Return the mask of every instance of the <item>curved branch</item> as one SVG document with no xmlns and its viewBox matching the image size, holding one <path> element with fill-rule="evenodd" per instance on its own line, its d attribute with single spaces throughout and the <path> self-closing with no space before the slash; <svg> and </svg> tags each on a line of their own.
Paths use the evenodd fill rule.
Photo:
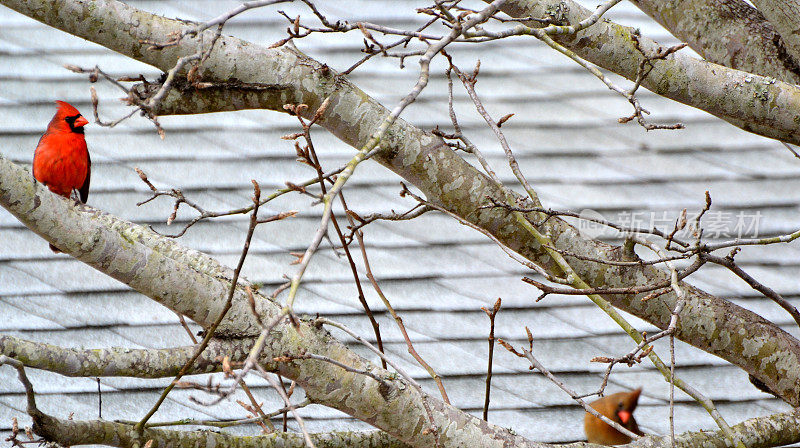
<svg viewBox="0 0 800 448">
<path fill-rule="evenodd" d="M 796 60 L 800 60 L 800 1 L 796 0 L 752 0 L 754 5 L 761 11 L 766 18 L 781 35 L 788 51 Z"/>
<path fill-rule="evenodd" d="M 138 440 L 152 440 L 154 448 L 164 447 L 183 448 L 213 448 L 217 447 L 236 448 L 303 448 L 307 446 L 302 433 L 284 432 L 254 436 L 238 436 L 209 430 L 195 431 L 183 431 L 149 428 L 145 429 L 141 439 L 138 439 L 132 425 L 102 420 L 83 421 L 58 419 L 41 413 L 34 416 L 34 431 L 47 440 L 56 441 L 62 446 L 89 445 L 104 445 L 125 448 L 132 448 Z M 407 448 L 410 446 L 382 431 L 358 432 L 343 431 L 335 432 L 309 434 L 316 447 L 340 448 L 345 447 Z"/>
<path fill-rule="evenodd" d="M 88 421 L 65 420 L 38 413 L 34 418 L 34 429 L 37 434 L 66 446 L 76 445 L 97 444 L 126 448 L 133 447 L 132 426 L 127 424 L 98 420 Z M 305 446 L 302 435 L 298 433 L 276 433 L 268 435 L 243 437 L 212 431 L 181 431 L 146 428 L 142 440 L 153 440 L 153 447 L 202 448 L 225 447 L 229 448 L 294 447 L 301 448 Z M 796 412 L 777 414 L 748 420 L 732 427 L 739 440 L 743 441 L 749 448 L 766 448 L 800 442 L 800 416 Z M 381 431 L 366 432 L 332 432 L 321 434 L 310 434 L 315 446 L 328 448 L 347 447 L 405 448 L 409 446 Z M 719 432 L 688 432 L 675 438 L 675 444 L 671 445 L 669 437 L 644 437 L 628 445 L 632 448 L 692 448 L 700 446 L 711 448 L 727 448 L 726 441 Z M 562 448 L 603 448 L 599 444 L 577 443 L 558 446 Z"/>
<path fill-rule="evenodd" d="M 671 32 L 676 38 L 687 43 L 706 60 L 714 63 L 764 76 L 771 76 L 793 84 L 800 84 L 800 59 L 788 52 L 782 37 L 760 11 L 741 0 L 701 0 L 668 2 L 657 0 L 631 0 L 636 6 Z"/>
<path fill-rule="evenodd" d="M 791 143 L 800 143 L 800 129 L 797 124 L 800 119 L 800 87 L 768 76 L 761 76 L 696 59 L 676 52 L 668 58 L 651 61 L 653 67 L 641 85 L 657 94 L 710 113 L 750 132 Z M 636 79 L 639 65 L 647 55 L 656 54 L 659 44 L 639 34 L 636 30 L 608 21 L 602 21 L 574 35 L 556 35 L 551 37 L 586 60 L 616 73 L 632 81 Z M 513 17 L 545 17 L 548 10 L 562 4 L 568 23 L 577 23 L 592 13 L 572 0 L 510 0 L 500 9 Z M 541 23 L 527 20 L 526 25 L 536 28 L 543 27 Z"/>
<path fill-rule="evenodd" d="M 127 348 L 85 349 L 66 348 L 50 344 L 29 341 L 2 334 L 0 338 L 0 355 L 5 355 L 20 361 L 26 366 L 58 373 L 62 375 L 76 377 L 106 377 L 123 376 L 145 378 L 174 377 L 192 356 L 195 346 L 190 346 L 162 349 L 131 349 Z M 236 341 L 214 340 L 194 364 L 190 374 L 217 372 L 222 370 L 221 357 L 227 355 L 234 359 L 244 359 L 247 353 L 243 343 Z"/>
<path fill-rule="evenodd" d="M 156 300 L 171 309 L 192 319 L 205 328 L 209 327 L 223 310 L 230 285 L 232 270 L 206 255 L 186 248 L 145 228 L 125 221 L 83 204 L 73 206 L 73 201 L 50 193 L 47 188 L 35 181 L 29 173 L 0 155 L 0 204 L 36 233 L 69 253 L 79 260 Z M 243 288 L 248 282 L 240 281 L 232 307 L 219 328 L 219 335 L 247 335 L 258 334 L 260 327 L 249 307 Z M 206 302 L 197 301 L 197 297 L 212 297 Z"/>
<path fill-rule="evenodd" d="M 791 412 L 779 413 L 747 420 L 731 427 L 735 439 L 742 442 L 749 448 L 765 448 L 788 445 L 800 441 L 800 410 Z M 715 432 L 688 432 L 675 437 L 674 448 L 693 448 L 697 447 L 712 448 L 728 448 L 729 446 L 721 431 Z M 669 436 L 663 437 L 648 437 L 642 438 L 626 446 L 633 448 L 658 448 L 671 445 Z"/>
</svg>

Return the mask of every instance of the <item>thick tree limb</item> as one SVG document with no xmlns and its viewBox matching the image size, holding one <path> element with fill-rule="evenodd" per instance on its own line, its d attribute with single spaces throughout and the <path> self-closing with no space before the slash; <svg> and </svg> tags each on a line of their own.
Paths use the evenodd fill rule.
<svg viewBox="0 0 800 448">
<path fill-rule="evenodd" d="M 0 335 L 0 355 L 5 355 L 23 362 L 26 366 L 58 373 L 65 376 L 84 377 L 97 377 L 122 376 L 144 378 L 159 378 L 175 376 L 192 356 L 195 346 L 190 346 L 160 349 L 138 349 L 120 348 L 98 349 L 71 349 L 49 344 L 29 341 L 6 335 Z M 247 355 L 247 347 L 239 340 L 214 340 L 194 364 L 189 374 L 208 373 L 222 370 L 220 358 L 227 355 L 236 360 L 243 360 Z"/>
<path fill-rule="evenodd" d="M 800 1 L 796 0 L 752 0 L 754 5 L 759 9 L 780 34 L 786 45 L 787 50 L 796 60 L 800 60 Z"/>
<path fill-rule="evenodd" d="M 0 179 L 0 203 L 32 230 L 83 262 L 153 298 L 169 308 L 192 319 L 205 328 L 212 324 L 223 308 L 232 277 L 232 270 L 222 265 L 212 258 L 180 246 L 170 239 L 164 238 L 149 230 L 122 220 L 85 205 L 71 206 L 73 201 L 49 194 L 45 187 L 35 181 L 30 173 L 17 166 L 0 155 L 0 164 L 3 174 Z M 260 328 L 248 305 L 243 288 L 247 282 L 240 282 L 233 305 L 219 329 L 220 334 L 243 335 L 259 334 Z M 207 296 L 219 298 L 201 303 L 196 298 Z"/>
<path fill-rule="evenodd" d="M 635 5 L 667 29 L 680 40 L 687 43 L 706 60 L 735 69 L 765 76 L 771 76 L 792 84 L 800 84 L 800 59 L 788 52 L 782 37 L 760 11 L 741 0 L 696 0 L 688 1 L 632 0 Z"/>
<path fill-rule="evenodd" d="M 742 442 L 749 448 L 763 448 L 788 445 L 800 441 L 800 411 L 794 411 L 750 419 L 731 427 L 736 439 Z M 728 448 L 728 445 L 720 430 L 716 432 L 688 432 L 675 437 L 674 448 Z M 657 448 L 670 446 L 670 437 L 644 437 L 626 446 L 632 448 Z"/>
<path fill-rule="evenodd" d="M 269 49 L 223 35 L 214 50 L 204 65 L 203 80 L 238 79 L 236 87 L 198 90 L 194 95 L 171 95 L 165 99 L 165 111 L 195 113 L 258 107 L 282 111 L 285 103 L 306 103 L 313 112 L 327 97 L 331 104 L 318 123 L 352 146 L 361 148 L 388 113 L 385 108 L 327 67 L 291 48 Z M 374 158 L 422 190 L 429 200 L 491 232 L 508 246 L 558 275 L 559 267 L 533 237 L 505 209 L 482 209 L 487 197 L 504 198 L 501 189 L 436 138 L 398 119 L 381 142 L 382 151 Z M 725 359 L 755 376 L 789 404 L 800 406 L 800 342 L 770 322 L 749 311 L 685 284 L 687 297 L 677 338 Z M 76 0 L 36 1 L 0 0 L 2 4 L 167 71 L 179 57 L 197 52 L 198 40 L 187 36 L 177 46 L 149 52 L 140 40 L 169 35 L 186 27 L 185 23 L 142 12 L 113 0 L 99 0 L 89 3 Z M 593 287 L 627 287 L 662 283 L 668 279 L 666 273 L 650 266 L 610 266 L 587 261 L 593 259 L 624 260 L 623 249 L 585 238 L 574 228 L 558 218 L 550 218 L 538 230 L 550 236 L 559 250 L 577 254 L 580 258 L 567 257 L 574 270 Z M 643 303 L 640 296 L 622 295 L 607 297 L 615 305 L 663 329 L 668 325 L 676 301 L 673 292 Z M 763 79 L 739 84 L 742 72 L 693 60 L 686 66 L 711 87 L 727 76 L 735 83 L 729 96 L 743 101 Z M 603 21 L 567 43 L 611 58 L 616 47 L 610 40 L 592 41 L 592 36 L 603 30 L 598 37 L 617 34 L 626 45 L 631 44 L 630 30 Z M 34 220 L 25 216 L 36 209 L 29 204 L 14 212 L 24 223 L 42 235 L 60 233 L 55 222 L 66 223 L 66 212 L 57 212 L 56 219 L 41 211 Z M 669 63 L 683 83 L 678 93 L 691 96 L 698 88 L 697 97 L 703 98 L 704 83 L 692 78 L 674 61 L 688 58 L 679 57 L 656 63 L 656 72 L 663 76 L 661 63 Z M 69 237 L 78 249 L 86 238 L 73 230 L 58 240 L 64 245 Z M 790 89 L 792 94 L 773 99 L 792 103 L 797 88 L 778 82 L 780 89 Z M 719 97 L 719 101 L 741 113 L 741 104 Z M 72 213 L 71 230 L 83 227 L 80 216 Z M 220 269 L 212 259 L 193 253 L 202 263 Z M 520 0 L 510 0 L 515 7 L 508 11 L 522 13 L 517 6 L 534 4 Z M 585 9 L 570 5 L 569 14 L 579 14 Z M 0 190 L 0 203 L 9 208 L 16 200 L 3 200 Z M 537 15 L 543 11 L 524 9 L 524 15 Z M 103 271 L 115 276 L 114 270 L 99 266 Z M 670 91 L 670 81 L 658 84 Z M 266 89 L 245 88 L 249 86 L 273 86 Z M 0 188 L 5 180 L 0 166 Z M 239 314 L 243 323 L 253 318 Z M 105 29 L 116 29 L 117 33 L 104 33 Z M 800 100 L 788 109 L 797 109 Z M 131 257 L 127 265 L 136 265 Z M 162 243 L 172 248 L 175 243 Z"/>
<path fill-rule="evenodd" d="M 655 67 L 643 83 L 645 87 L 663 96 L 706 111 L 726 120 L 748 131 L 800 145 L 800 88 L 793 85 L 676 54 L 668 59 L 654 62 Z M 147 13 L 114 0 L 87 1 L 83 0 L 2 0 L 0 3 L 36 19 L 167 71 L 173 67 L 179 58 L 198 53 L 202 45 L 212 40 L 213 33 L 209 30 L 197 37 L 186 36 L 179 45 L 148 51 L 149 44 L 141 43 L 189 27 L 185 23 Z M 240 87 L 255 92 L 265 89 L 284 89 L 280 95 L 274 95 L 274 100 L 284 103 L 270 109 L 279 110 L 285 103 L 296 102 L 311 82 L 322 83 L 330 91 L 344 79 L 333 76 L 332 71 L 316 62 L 314 70 L 291 63 L 292 59 L 306 61 L 306 57 L 285 47 L 272 50 L 224 35 L 204 64 L 202 74 L 206 81 L 237 79 Z M 574 36 L 560 35 L 555 39 L 587 60 L 631 79 L 635 79 L 639 63 L 644 57 L 637 49 L 632 36 L 633 30 L 607 21 L 602 21 Z M 502 9 L 515 17 L 546 16 L 545 10 L 559 6 L 562 0 L 510 0 Z M 572 24 L 590 15 L 589 11 L 570 0 L 564 0 L 566 18 Z M 652 40 L 639 36 L 640 47 L 648 53 L 659 46 Z M 284 83 L 283 79 L 296 79 L 300 71 L 311 75 L 305 82 Z M 340 107 L 358 107 L 360 103 L 351 98 Z M 223 98 L 218 98 L 216 110 L 225 110 L 232 106 L 220 104 Z M 225 54 L 236 54 L 236 64 L 227 58 Z M 264 53 L 282 57 L 265 58 Z M 528 26 L 542 26 L 535 22 L 529 22 Z M 107 29 L 115 29 L 116 33 L 107 33 Z M 309 104 L 311 111 L 319 105 Z"/>
<path fill-rule="evenodd" d="M 236 436 L 220 432 L 206 430 L 196 431 L 182 431 L 150 428 L 146 428 L 141 439 L 146 441 L 153 440 L 152 448 L 302 448 L 307 447 L 302 433 L 280 432 L 267 435 L 249 436 Z M 48 440 L 58 441 L 61 446 L 88 445 L 104 445 L 125 448 L 133 447 L 137 434 L 132 425 L 100 420 L 85 421 L 63 420 L 40 413 L 34 416 L 34 432 Z M 309 435 L 316 446 L 322 448 L 364 447 L 369 448 L 405 448 L 410 447 L 381 430 L 369 432 L 333 432 Z"/>
<path fill-rule="evenodd" d="M 800 143 L 800 87 L 768 77 L 764 77 L 696 59 L 678 52 L 662 60 L 652 61 L 653 69 L 641 84 L 645 87 L 658 94 L 710 113 L 750 132 L 792 143 Z M 645 37 L 635 35 L 635 30 L 609 21 L 601 21 L 596 24 L 574 35 L 557 35 L 552 38 L 586 60 L 616 73 L 630 80 L 635 80 L 640 62 L 659 48 L 657 43 Z M 566 20 L 570 23 L 577 23 L 592 13 L 572 0 L 509 0 L 501 9 L 512 17 L 546 17 L 546 11 L 564 5 L 559 10 L 565 11 Z M 531 27 L 542 27 L 540 23 L 528 20 L 527 25 Z"/>
<path fill-rule="evenodd" d="M 179 431 L 149 428 L 144 433 L 143 440 L 153 440 L 153 448 L 209 448 L 220 447 L 235 448 L 304 447 L 302 435 L 298 433 L 277 433 L 269 435 L 242 437 L 211 431 Z M 124 448 L 131 448 L 134 432 L 131 425 L 100 420 L 86 421 L 62 420 L 39 413 L 34 419 L 34 431 L 51 440 L 57 440 L 66 445 L 99 444 Z M 750 448 L 766 448 L 800 442 L 800 415 L 794 412 L 750 419 L 731 428 L 740 440 Z M 381 431 L 367 432 L 334 432 L 322 434 L 310 434 L 316 446 L 323 448 L 356 447 L 404 448 L 409 446 Z M 668 437 L 645 437 L 626 446 L 633 448 L 694 448 L 700 446 L 707 448 L 727 448 L 725 440 L 719 432 L 690 432 L 677 436 L 673 446 Z M 558 445 L 563 448 L 601 448 L 601 445 L 585 443 Z"/>
<path fill-rule="evenodd" d="M 126 348 L 94 349 L 72 349 L 24 340 L 5 335 L 0 337 L 0 353 L 21 362 L 26 366 L 75 377 L 116 377 L 159 378 L 175 376 L 193 354 L 195 346 L 178 347 L 166 349 L 130 349 Z M 62 446 L 96 444 L 124 447 L 132 446 L 134 432 L 131 425 L 101 421 L 84 421 L 62 420 L 32 412 L 39 435 L 58 441 Z M 214 446 L 269 447 L 305 447 L 304 437 L 299 433 L 279 433 L 268 436 L 239 437 L 213 432 L 147 430 L 144 440 L 154 439 L 154 447 L 167 446 L 183 447 Z M 213 340 L 187 374 L 195 374 L 222 371 L 221 357 L 230 356 L 231 360 L 241 362 L 246 359 L 249 347 L 254 343 L 254 338 L 238 338 L 231 340 Z M 380 447 L 409 447 L 383 431 L 368 432 L 335 432 L 312 435 L 312 439 L 317 447 L 375 446 Z M 276 366 L 271 360 L 262 358 L 262 362 Z"/>
</svg>

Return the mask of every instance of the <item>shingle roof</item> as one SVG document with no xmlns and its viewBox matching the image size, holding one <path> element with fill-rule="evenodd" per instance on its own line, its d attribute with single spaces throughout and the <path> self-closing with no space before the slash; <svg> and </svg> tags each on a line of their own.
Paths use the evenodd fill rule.
<svg viewBox="0 0 800 448">
<path fill-rule="evenodd" d="M 518 114 L 503 127 L 529 180 L 548 207 L 577 210 L 592 209 L 611 219 L 628 220 L 635 211 L 645 221 L 666 211 L 673 220 L 680 208 L 700 209 L 706 189 L 728 224 L 738 216 L 757 217 L 762 235 L 795 231 L 800 203 L 800 163 L 777 142 L 746 133 L 709 115 L 643 91 L 639 97 L 655 121 L 685 123 L 687 130 L 647 132 L 634 124 L 620 125 L 615 120 L 630 113 L 629 105 L 573 63 L 529 38 L 484 47 L 461 46 L 452 52 L 467 67 L 482 59 L 479 90 L 489 111 L 498 116 L 511 112 Z M 623 354 L 632 343 L 584 297 L 551 296 L 537 303 L 538 291 L 518 280 L 526 271 L 481 235 L 439 214 L 428 214 L 410 222 L 378 222 L 365 229 L 372 270 L 404 320 L 417 350 L 442 375 L 453 404 L 477 415 L 482 410 L 488 322 L 480 308 L 503 298 L 496 335 L 521 342 L 526 325 L 534 331 L 536 356 L 574 388 L 584 393 L 599 386 L 602 367 L 588 362 L 593 356 Z M 168 137 L 162 142 L 145 119 L 132 119 L 112 129 L 91 126 L 86 132 L 94 163 L 89 204 L 124 218 L 171 231 L 162 224 L 173 206 L 167 199 L 136 207 L 149 193 L 132 169 L 140 166 L 159 187 L 177 187 L 210 209 L 222 210 L 248 203 L 252 177 L 265 189 L 312 177 L 314 173 L 296 162 L 292 144 L 278 138 L 298 129 L 293 118 L 262 110 L 189 117 L 162 117 Z M 0 215 L 0 333 L 72 347 L 167 347 L 191 343 L 171 311 L 65 255 L 53 255 L 44 243 L 4 210 Z M 52 100 L 63 99 L 88 114 L 91 108 L 86 80 L 62 68 L 63 63 L 100 67 L 115 74 L 159 75 L 154 69 L 0 7 L 0 140 L 4 157 L 29 165 L 36 142 L 53 112 Z M 503 349 L 496 350 L 490 419 L 537 441 L 571 441 L 582 439 L 582 411 L 564 394 Z M 711 355 L 677 343 L 678 374 L 716 401 L 721 413 L 730 423 L 790 408 L 749 385 L 744 372 Z M 284 197 L 266 206 L 272 212 L 301 209 L 299 217 L 258 228 L 244 272 L 250 280 L 274 287 L 293 269 L 288 251 L 304 249 L 312 237 L 320 212 L 308 199 Z M 326 246 L 311 263 L 296 307 L 303 313 L 333 316 L 371 340 L 372 330 L 358 303 L 347 262 Z M 30 369 L 30 374 L 45 412 L 82 419 L 97 416 L 97 383 L 92 379 L 69 378 Z M 800 250 L 796 245 L 746 249 L 738 258 L 752 274 L 800 306 Z M 351 208 L 362 214 L 406 209 L 411 203 L 399 197 L 399 178 L 374 162 L 365 162 L 344 190 Z M 610 393 L 627 386 L 644 386 L 637 417 L 645 431 L 667 434 L 668 386 L 651 366 L 621 368 L 611 377 Z M 102 379 L 103 418 L 134 419 L 143 415 L 169 380 Z M 705 268 L 691 278 L 693 283 L 777 322 L 796 336 L 800 333 L 788 315 L 722 269 Z M 182 244 L 210 253 L 228 265 L 235 265 L 246 228 L 246 216 L 198 224 L 181 239 Z M 389 106 L 414 84 L 418 71 L 415 63 L 398 72 L 396 61 L 375 59 L 350 76 L 354 83 Z M 366 19 L 401 26 L 413 24 L 414 1 L 318 2 L 332 16 Z M 247 413 L 232 401 L 207 409 L 188 399 L 199 393 L 176 390 L 154 418 L 158 420 L 191 417 L 241 418 Z M 514 180 L 504 161 L 501 149 L 462 93 L 455 101 L 462 125 L 509 184 Z M 448 127 L 445 81 L 439 75 L 403 118 L 423 128 Z M 353 34 L 333 40 L 314 37 L 296 43 L 301 49 L 339 70 L 357 60 L 361 36 Z M 433 383 L 408 355 L 399 333 L 372 289 L 365 286 L 368 303 L 378 314 L 387 351 L 433 393 Z M 267 44 L 280 38 L 286 24 L 268 10 L 256 10 L 229 24 L 225 32 Z M 234 6 L 235 2 L 130 1 L 144 10 L 198 20 Z M 0 369 L 0 437 L 10 429 L 12 416 L 25 422 L 23 393 L 11 369 Z M 302 410 L 311 431 L 368 427 L 332 409 L 314 405 Z M 708 414 L 677 391 L 676 430 L 681 431 L 715 427 Z M 612 9 L 610 18 L 641 28 L 643 33 L 668 44 L 674 40 L 627 2 Z M 326 167 L 340 166 L 353 150 L 321 130 L 314 131 L 316 147 Z M 107 117 L 121 113 L 114 88 L 98 82 L 102 113 Z M 280 404 L 262 380 L 250 380 L 267 409 Z M 194 215 L 183 208 L 177 219 L 183 223 Z M 641 331 L 654 327 L 631 317 Z M 372 359 L 362 347 L 351 343 L 351 348 Z"/>
</svg>

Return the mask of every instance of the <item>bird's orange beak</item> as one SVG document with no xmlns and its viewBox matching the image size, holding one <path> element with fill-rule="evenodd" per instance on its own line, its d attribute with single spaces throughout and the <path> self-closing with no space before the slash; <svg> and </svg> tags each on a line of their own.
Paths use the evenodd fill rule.
<svg viewBox="0 0 800 448">
<path fill-rule="evenodd" d="M 632 413 L 623 409 L 616 414 L 618 415 L 620 420 L 623 424 L 627 424 L 631 418 L 632 417 Z"/>
<path fill-rule="evenodd" d="M 77 128 L 80 127 L 82 127 L 88 124 L 89 124 L 88 120 L 83 117 L 84 116 L 79 116 L 75 121 L 73 126 Z"/>
</svg>

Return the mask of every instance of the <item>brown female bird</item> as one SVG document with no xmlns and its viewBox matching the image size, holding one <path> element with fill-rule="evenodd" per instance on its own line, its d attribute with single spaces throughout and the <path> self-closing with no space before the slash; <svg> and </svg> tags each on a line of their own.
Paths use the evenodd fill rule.
<svg viewBox="0 0 800 448">
<path fill-rule="evenodd" d="M 641 388 L 632 391 L 616 393 L 592 402 L 590 406 L 603 415 L 616 422 L 637 435 L 643 435 L 638 426 L 632 414 L 638 403 L 638 399 L 641 392 Z M 631 442 L 631 438 L 615 429 L 596 417 L 586 412 L 584 419 L 584 428 L 588 442 L 607 445 L 619 445 Z"/>
</svg>

